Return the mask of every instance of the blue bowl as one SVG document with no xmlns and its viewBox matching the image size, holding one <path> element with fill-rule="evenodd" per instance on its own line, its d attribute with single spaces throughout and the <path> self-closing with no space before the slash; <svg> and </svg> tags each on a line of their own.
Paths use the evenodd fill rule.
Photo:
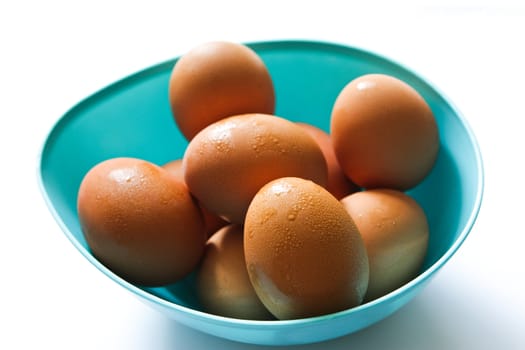
<svg viewBox="0 0 525 350">
<path fill-rule="evenodd" d="M 101 90 L 77 104 L 60 119 L 51 131 L 42 149 L 40 164 L 40 186 L 49 208 L 67 237 L 79 252 L 104 274 L 132 293 L 140 300 L 181 323 L 210 334 L 241 342 L 271 345 L 286 345 L 317 342 L 342 336 L 364 328 L 390 315 L 411 300 L 431 279 L 457 251 L 470 232 L 481 205 L 483 189 L 483 173 L 481 155 L 474 135 L 466 121 L 448 99 L 429 83 L 403 66 L 378 55 L 358 49 L 329 43 L 302 41 L 279 41 L 248 44 L 265 62 L 274 80 L 277 101 L 276 114 L 291 120 L 311 123 L 329 131 L 329 118 L 333 102 L 341 89 L 352 79 L 365 73 L 383 73 L 395 76 L 413 86 L 428 102 L 436 117 L 440 134 L 441 147 L 437 162 L 429 176 L 419 185 L 409 192 L 427 212 L 430 228 L 430 238 L 428 254 L 419 275 L 407 284 L 380 298 L 351 309 L 323 316 L 289 321 L 252 321 L 217 316 L 202 311 L 195 296 L 193 275 L 175 284 L 158 288 L 144 288 L 131 284 L 114 274 L 93 257 L 83 237 L 76 210 L 77 191 L 84 174 L 98 162 L 115 156 L 129 156 L 141 158 L 160 164 L 182 157 L 187 142 L 178 130 L 172 118 L 167 95 L 169 76 L 176 59 L 153 66 L 123 79 Z"/>
</svg>

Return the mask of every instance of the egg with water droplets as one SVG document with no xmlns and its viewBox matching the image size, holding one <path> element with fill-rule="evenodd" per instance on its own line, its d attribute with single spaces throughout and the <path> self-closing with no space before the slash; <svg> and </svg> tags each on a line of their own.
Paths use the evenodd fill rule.
<svg viewBox="0 0 525 350">
<path fill-rule="evenodd" d="M 134 158 L 113 158 L 98 163 L 87 172 L 80 185 L 77 202 L 78 214 L 83 234 L 92 253 L 102 263 L 125 280 L 141 285 L 156 286 L 176 282 L 195 269 L 204 251 L 206 240 L 202 215 L 184 183 L 178 180 L 166 170 L 148 161 Z"/>
<path fill-rule="evenodd" d="M 234 223 L 242 224 L 248 207 L 253 197 L 262 186 L 272 180 L 287 176 L 294 176 L 309 179 L 325 187 L 327 179 L 327 168 L 323 154 L 317 143 L 297 124 L 277 116 L 265 114 L 247 114 L 228 117 L 210 125 L 197 134 L 189 143 L 183 158 L 184 178 L 191 192 L 206 209 Z"/>
<path fill-rule="evenodd" d="M 321 315 L 339 311 L 359 305 L 362 301 L 367 289 L 369 273 L 368 259 L 363 241 L 355 224 L 340 202 L 324 188 L 311 181 L 295 177 L 285 177 L 270 182 L 261 188 L 252 201 L 247 212 L 244 229 L 244 244 L 246 265 L 250 279 L 258 296 L 270 312 L 279 319 L 294 319 Z"/>
</svg>

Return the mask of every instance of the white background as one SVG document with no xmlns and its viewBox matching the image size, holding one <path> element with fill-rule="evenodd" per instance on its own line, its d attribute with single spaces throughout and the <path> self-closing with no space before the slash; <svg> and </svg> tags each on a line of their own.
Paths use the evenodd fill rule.
<svg viewBox="0 0 525 350">
<path fill-rule="evenodd" d="M 120 78 L 146 67 L 179 55 L 195 45 L 208 40 L 220 39 L 240 42 L 281 39 L 311 39 L 332 41 L 372 50 L 405 64 L 431 81 L 452 100 L 468 119 L 478 138 L 484 159 L 486 180 L 484 201 L 477 223 L 459 251 L 419 296 L 391 317 L 358 333 L 324 343 L 298 347 L 308 349 L 525 349 L 524 225 L 525 197 L 523 167 L 525 144 L 523 130 L 525 90 L 525 10 L 519 1 L 495 1 L 371 2 L 357 6 L 340 1 L 180 1 L 42 1 L 3 1 L 0 5 L 0 211 L 0 318 L 1 324 L 0 349 L 260 349 L 206 335 L 178 324 L 144 305 L 89 264 L 65 237 L 44 204 L 37 185 L 37 168 L 39 152 L 47 134 L 60 116 L 81 99 Z"/>
</svg>

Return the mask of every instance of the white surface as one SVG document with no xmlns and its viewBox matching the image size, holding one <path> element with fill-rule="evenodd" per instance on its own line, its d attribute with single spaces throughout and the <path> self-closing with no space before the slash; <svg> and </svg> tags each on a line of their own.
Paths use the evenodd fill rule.
<svg viewBox="0 0 525 350">
<path fill-rule="evenodd" d="M 221 39 L 241 42 L 271 39 L 305 38 L 339 42 L 372 50 L 404 63 L 430 80 L 451 98 L 468 119 L 477 136 L 483 152 L 486 177 L 485 197 L 478 221 L 465 243 L 448 264 L 417 298 L 391 317 L 361 332 L 325 343 L 309 345 L 304 349 L 525 349 L 525 302 L 523 236 L 524 195 L 523 170 L 525 139 L 523 135 L 525 60 L 524 46 L 525 10 L 519 1 L 438 1 L 425 3 L 398 1 L 393 5 L 376 1 L 357 7 L 327 0 L 313 2 L 271 1 L 246 2 L 152 1 L 131 2 L 89 1 L 62 2 L 50 1 L 5 1 L 0 4 L 0 149 L 2 162 L 0 187 L 1 215 L 0 226 L 0 275 L 2 279 L 0 295 L 1 349 L 51 348 L 82 349 L 257 349 L 261 347 L 228 342 L 184 327 L 151 310 L 100 273 L 81 256 L 64 236 L 46 208 L 38 189 L 36 168 L 41 145 L 55 121 L 76 102 L 115 80 L 145 67 L 181 54 L 191 47 L 206 40 Z"/>
</svg>

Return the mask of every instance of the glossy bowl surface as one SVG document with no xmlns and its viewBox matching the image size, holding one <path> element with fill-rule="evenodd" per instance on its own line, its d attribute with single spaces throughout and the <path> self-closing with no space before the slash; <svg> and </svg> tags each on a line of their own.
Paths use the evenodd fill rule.
<svg viewBox="0 0 525 350">
<path fill-rule="evenodd" d="M 427 214 L 430 226 L 429 251 L 421 273 L 411 282 L 381 298 L 352 309 L 324 316 L 290 321 L 249 321 L 216 316 L 201 311 L 194 294 L 193 275 L 176 284 L 158 288 L 141 288 L 129 283 L 112 273 L 92 256 L 82 235 L 76 210 L 77 191 L 84 174 L 97 163 L 110 157 L 127 156 L 142 158 L 160 164 L 182 157 L 187 142 L 177 129 L 172 117 L 167 97 L 168 81 L 175 59 L 145 69 L 104 88 L 80 102 L 66 113 L 51 130 L 42 150 L 39 170 L 42 193 L 52 214 L 74 247 L 99 270 L 141 300 L 181 323 L 210 334 L 246 343 L 277 345 L 309 343 L 335 338 L 364 328 L 390 315 L 412 299 L 457 251 L 471 230 L 481 205 L 483 190 L 483 167 L 479 148 L 472 130 L 462 115 L 445 96 L 428 82 L 407 68 L 384 57 L 355 48 L 330 43 L 306 41 L 272 41 L 247 44 L 259 54 L 266 64 L 273 78 L 276 92 L 276 114 L 291 120 L 311 123 L 328 131 L 331 108 L 339 91 L 352 79 L 365 73 L 383 73 L 395 76 L 413 86 L 428 102 L 436 117 L 440 134 L 441 149 L 433 171 L 422 183 L 409 192 L 420 204 Z"/>
</svg>

